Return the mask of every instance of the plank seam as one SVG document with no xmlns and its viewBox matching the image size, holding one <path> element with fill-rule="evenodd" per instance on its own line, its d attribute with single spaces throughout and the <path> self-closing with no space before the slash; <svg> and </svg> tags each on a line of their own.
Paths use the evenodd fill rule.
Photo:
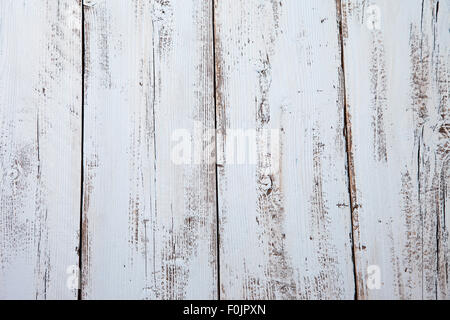
<svg viewBox="0 0 450 320">
<path fill-rule="evenodd" d="M 354 280 L 355 291 L 354 296 L 354 300 L 358 300 L 360 296 L 358 283 L 359 283 L 356 258 L 356 249 L 355 236 L 357 221 L 357 215 L 355 211 L 358 207 L 356 199 L 356 190 L 354 168 L 354 164 L 352 148 L 352 136 L 350 118 L 347 102 L 347 98 L 345 66 L 344 47 L 343 23 L 342 0 L 336 0 L 337 11 L 339 31 L 339 42 L 341 54 L 342 83 L 344 112 L 344 135 L 346 148 L 345 149 L 347 157 L 347 170 L 348 188 L 350 204 L 351 222 L 351 228 L 352 256 Z"/>
</svg>

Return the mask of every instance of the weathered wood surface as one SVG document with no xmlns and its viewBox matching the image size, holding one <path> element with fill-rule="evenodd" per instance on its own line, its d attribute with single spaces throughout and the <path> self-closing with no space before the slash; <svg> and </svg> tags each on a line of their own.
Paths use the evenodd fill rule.
<svg viewBox="0 0 450 320">
<path fill-rule="evenodd" d="M 211 1 L 194 0 L 182 1 L 111 1 L 87 1 L 84 6 L 85 20 L 85 100 L 84 165 L 82 291 L 82 299 L 114 298 L 131 299 L 217 299 L 216 222 L 216 209 L 214 149 L 192 147 L 196 153 L 189 157 L 171 153 L 182 143 L 215 141 L 214 135 L 208 138 L 208 128 L 214 128 L 214 93 L 212 22 Z"/>
<path fill-rule="evenodd" d="M 247 1 L 217 0 L 215 11 L 217 93 L 217 115 L 220 141 L 218 149 L 219 165 L 220 284 L 221 298 L 228 299 L 352 299 L 355 293 L 352 256 L 350 201 L 347 182 L 344 128 L 343 89 L 337 8 L 335 1 Z M 255 143 L 256 155 L 254 159 L 240 160 L 230 151 L 236 143 L 238 152 L 249 149 L 234 137 L 240 130 L 245 130 Z"/>
<path fill-rule="evenodd" d="M 81 4 L 76 0 L 19 1 L 15 0 L 0 1 L 0 219 L 0 299 L 74 299 L 78 296 L 75 287 L 72 291 L 66 284 L 70 275 L 65 271 L 78 269 L 79 226 L 81 178 L 81 104 L 82 97 L 81 66 L 82 62 L 81 39 Z"/>
<path fill-rule="evenodd" d="M 448 199 L 450 131 L 449 115 L 450 0 L 103 0 L 1 0 L 0 13 L 0 299 L 148 299 L 450 299 L 448 223 Z M 77 293 L 76 271 L 81 262 L 81 288 Z"/>
<path fill-rule="evenodd" d="M 342 6 L 346 93 L 352 158 L 350 169 L 354 207 L 353 207 L 358 299 L 443 299 L 449 297 L 448 266 L 449 258 L 448 235 L 448 199 L 450 130 L 448 91 L 450 51 L 449 40 L 450 1 L 415 0 L 383 1 L 343 0 Z M 370 264 L 380 267 L 381 285 L 380 290 L 369 290 L 367 268 Z"/>
</svg>

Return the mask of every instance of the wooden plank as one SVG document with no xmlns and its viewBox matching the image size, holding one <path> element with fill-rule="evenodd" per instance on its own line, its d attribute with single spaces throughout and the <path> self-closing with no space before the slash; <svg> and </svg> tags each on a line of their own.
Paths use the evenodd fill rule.
<svg viewBox="0 0 450 320">
<path fill-rule="evenodd" d="M 69 269 L 76 273 L 78 262 L 81 168 L 81 6 L 78 0 L 64 0 L 20 1 L 6 0 L 0 2 L 0 179 L 0 299 L 75 299 L 77 295 L 76 286 L 69 288 L 66 283 L 71 275 L 65 272 Z"/>
<path fill-rule="evenodd" d="M 219 171 L 220 257 L 221 299 L 352 299 L 355 294 L 352 257 L 350 199 L 347 184 L 342 76 L 336 1 L 249 1 L 217 0 L 215 6 L 217 100 Z M 256 157 L 244 159 L 236 158 L 256 150 Z M 245 144 L 246 134 L 255 146 L 249 149 Z"/>
<path fill-rule="evenodd" d="M 346 91 L 349 125 L 351 129 L 352 159 L 351 171 L 355 205 L 354 216 L 358 298 L 365 299 L 431 299 L 449 297 L 448 274 L 449 251 L 448 234 L 448 203 L 449 159 L 449 123 L 448 87 L 450 54 L 449 47 L 449 1 L 420 0 L 382 1 L 344 0 L 342 4 Z M 374 273 L 368 274 L 367 267 L 375 265 Z M 380 276 L 380 285 L 377 289 L 377 270 Z"/>
<path fill-rule="evenodd" d="M 212 10 L 210 1 L 193 0 L 183 1 L 112 1 L 85 1 L 86 74 L 85 110 L 83 234 L 82 295 L 83 299 L 212 299 L 217 297 L 216 236 L 216 209 L 214 153 L 201 147 L 195 154 L 195 162 L 183 158 L 178 162 L 177 151 L 185 143 L 207 139 L 207 128 L 214 128 Z"/>
</svg>

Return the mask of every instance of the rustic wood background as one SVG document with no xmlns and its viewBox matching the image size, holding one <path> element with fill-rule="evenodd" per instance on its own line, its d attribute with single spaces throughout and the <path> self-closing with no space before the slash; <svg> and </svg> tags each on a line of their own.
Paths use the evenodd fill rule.
<svg viewBox="0 0 450 320">
<path fill-rule="evenodd" d="M 450 0 L 0 0 L 0 299 L 450 299 L 449 197 L 450 121 L 449 95 L 450 67 Z M 257 139 L 255 163 L 235 163 L 226 150 L 236 131 L 252 129 L 261 137 L 264 131 L 278 129 L 277 141 Z M 182 129 L 193 135 L 192 140 L 208 146 L 193 155 L 195 163 L 180 165 L 170 160 L 174 145 L 173 133 Z M 263 146 L 278 145 L 274 153 Z"/>
</svg>

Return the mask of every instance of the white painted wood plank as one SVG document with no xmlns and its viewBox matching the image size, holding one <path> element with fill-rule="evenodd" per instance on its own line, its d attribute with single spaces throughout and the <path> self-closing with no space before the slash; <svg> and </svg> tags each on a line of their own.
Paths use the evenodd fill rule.
<svg viewBox="0 0 450 320">
<path fill-rule="evenodd" d="M 0 219 L 0 299 L 76 299 L 77 289 L 70 290 L 65 283 L 70 275 L 65 272 L 71 266 L 78 268 L 79 223 L 81 178 L 80 174 L 81 162 L 81 6 L 78 0 L 53 0 L 29 1 L 5 0 L 0 2 Z"/>
<path fill-rule="evenodd" d="M 206 137 L 206 127 L 214 128 L 212 12 L 211 1 L 192 0 L 184 1 L 126 1 L 113 0 L 85 2 L 86 72 L 84 163 L 85 167 L 83 225 L 82 298 L 87 299 L 212 299 L 217 297 L 215 168 L 212 150 L 202 149 L 194 154 L 197 163 L 178 164 L 173 161 L 171 152 L 180 147 L 178 139 L 187 133 L 187 143 Z"/>
<path fill-rule="evenodd" d="M 219 141 L 220 278 L 221 299 L 352 299 L 355 293 L 353 272 L 349 194 L 347 184 L 342 76 L 336 1 L 247 1 L 215 0 L 216 57 L 218 126 L 222 137 Z M 241 129 L 256 136 L 256 161 L 238 159 L 229 151 L 236 142 L 235 136 Z M 242 139 L 238 152 L 244 152 L 248 149 Z M 273 130 L 270 138 L 264 138 L 264 130 Z"/>
<path fill-rule="evenodd" d="M 449 53 L 449 1 L 420 0 L 382 1 L 344 0 L 342 6 L 344 25 L 343 29 L 347 101 L 351 131 L 353 164 L 352 169 L 355 203 L 354 220 L 356 248 L 356 262 L 358 278 L 358 297 L 362 299 L 425 299 L 448 298 L 448 262 L 449 258 L 448 235 L 448 210 L 445 205 L 448 201 L 449 161 L 449 111 L 448 107 Z M 371 265 L 380 267 L 381 283 L 379 290 L 374 289 L 376 275 L 369 277 L 366 268 Z"/>
</svg>

